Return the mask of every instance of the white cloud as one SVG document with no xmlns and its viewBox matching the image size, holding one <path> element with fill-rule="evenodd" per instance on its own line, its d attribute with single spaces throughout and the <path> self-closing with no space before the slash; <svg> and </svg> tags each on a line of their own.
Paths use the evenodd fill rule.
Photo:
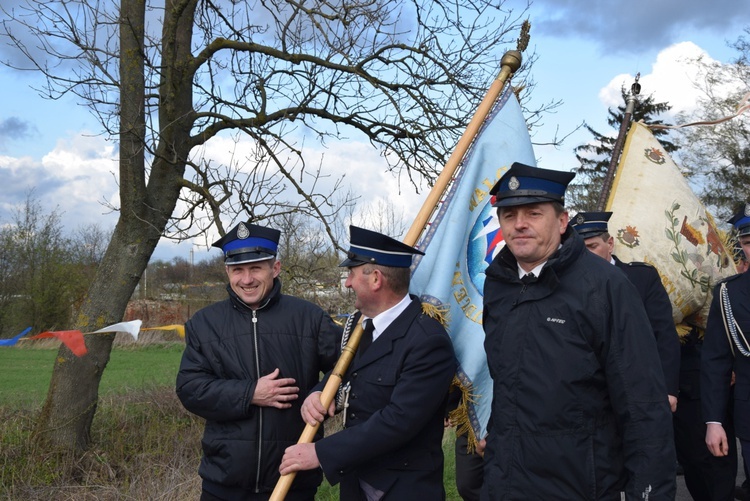
<svg viewBox="0 0 750 501">
<path fill-rule="evenodd" d="M 38 199 L 47 212 L 57 209 L 62 213 L 62 222 L 67 230 L 72 230 L 81 225 L 97 223 L 106 228 L 113 227 L 116 217 L 101 202 L 119 205 L 118 189 L 115 177 L 117 157 L 114 146 L 98 137 L 78 134 L 58 140 L 55 148 L 39 160 L 28 157 L 0 157 L 0 174 L 4 181 L 0 186 L 0 194 L 3 199 L 3 207 L 6 211 L 23 202 L 27 194 L 33 191 L 33 196 Z"/>
<path fill-rule="evenodd" d="M 396 212 L 404 217 L 407 227 L 416 215 L 426 194 L 426 189 L 417 195 L 415 188 L 405 175 L 400 176 L 387 170 L 387 162 L 374 147 L 368 143 L 351 139 L 338 141 L 329 141 L 326 148 L 311 141 L 299 141 L 296 146 L 302 148 L 307 163 L 306 176 L 300 176 L 297 170 L 297 181 L 306 188 L 310 190 L 313 175 L 319 167 L 322 174 L 317 180 L 315 190 L 320 193 L 329 193 L 335 191 L 336 195 L 344 197 L 347 191 L 359 199 L 356 203 L 355 215 L 384 203 L 393 206 Z M 200 153 L 211 160 L 213 165 L 244 164 L 251 155 L 252 144 L 247 139 L 236 144 L 231 138 L 217 137 L 211 139 Z M 335 190 L 336 184 L 340 179 L 342 184 Z M 247 165 L 245 171 L 251 168 Z M 210 239 L 219 235 L 213 235 Z"/>
<path fill-rule="evenodd" d="M 694 84 L 702 79 L 699 67 L 693 61 L 698 58 L 702 58 L 706 63 L 716 63 L 705 51 L 692 42 L 681 42 L 670 46 L 658 53 L 650 73 L 642 74 L 639 81 L 642 87 L 641 95 L 653 94 L 657 102 L 668 102 L 672 107 L 669 113 L 665 115 L 671 120 L 677 113 L 695 111 L 700 92 Z M 599 92 L 599 98 L 607 108 L 614 108 L 622 104 L 621 94 L 620 90 L 623 85 L 628 90 L 636 77 L 630 74 L 620 74 L 615 77 Z"/>
</svg>

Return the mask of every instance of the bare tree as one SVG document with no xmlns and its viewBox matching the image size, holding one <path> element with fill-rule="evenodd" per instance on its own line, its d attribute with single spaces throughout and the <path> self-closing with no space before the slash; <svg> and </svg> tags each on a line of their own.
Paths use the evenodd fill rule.
<svg viewBox="0 0 750 501">
<path fill-rule="evenodd" d="M 694 184 L 700 187 L 702 201 L 714 210 L 721 220 L 726 220 L 735 212 L 737 203 L 750 200 L 750 117 L 746 113 L 731 120 L 714 125 L 689 127 L 681 129 L 682 134 L 678 139 L 680 160 Z M 731 45 L 737 52 L 737 57 L 729 64 L 724 64 L 701 57 L 695 60 L 696 74 L 703 76 L 695 83 L 701 94 L 696 112 L 679 115 L 679 122 L 712 121 L 735 114 L 739 102 L 750 90 L 750 27 L 746 27 L 744 33 Z"/>
<path fill-rule="evenodd" d="M 95 2 L 90 0 L 23 0 L 22 6 L 10 10 L 5 3 L 2 35 L 21 57 L 5 64 L 41 72 L 46 80 L 39 92 L 53 99 L 72 92 L 91 108 L 103 126 L 103 132 L 119 141 L 120 215 L 109 245 L 75 324 L 86 332 L 121 319 L 127 303 L 161 235 L 185 238 L 215 226 L 219 234 L 238 218 L 259 221 L 275 216 L 297 212 L 317 218 L 330 238 L 334 235 L 329 223 L 344 204 L 333 202 L 341 180 L 328 178 L 307 151 L 349 138 L 364 139 L 380 150 L 390 169 L 405 172 L 415 185 L 435 175 L 499 67 L 498 58 L 511 47 L 521 20 L 501 1 L 448 2 L 429 0 L 352 0 L 300 2 L 296 0 L 257 0 L 249 2 L 197 0 L 128 0 Z M 79 359 L 61 347 L 37 430 L 38 439 L 69 449 L 86 447 L 97 403 L 99 381 L 109 358 L 113 335 L 87 336 L 88 355 Z M 203 154 L 219 140 L 233 139 L 232 157 L 221 163 Z"/>
</svg>

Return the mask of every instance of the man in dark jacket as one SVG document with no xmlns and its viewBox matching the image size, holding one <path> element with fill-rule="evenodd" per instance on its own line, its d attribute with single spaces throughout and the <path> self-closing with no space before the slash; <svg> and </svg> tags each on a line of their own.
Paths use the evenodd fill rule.
<svg viewBox="0 0 750 501">
<path fill-rule="evenodd" d="M 202 500 L 268 500 L 279 477 L 278 468 L 285 448 L 297 442 L 305 425 L 299 416 L 301 401 L 297 399 L 300 391 L 305 394 L 320 380 L 320 372 L 329 370 L 335 364 L 340 331 L 324 311 L 312 303 L 281 293 L 280 264 L 276 257 L 280 231 L 247 223 L 241 223 L 212 245 L 223 249 L 228 279 L 228 299 L 198 311 L 186 324 L 186 346 L 177 378 L 177 394 L 187 410 L 206 419 L 202 444 L 203 456 L 199 469 L 203 482 Z M 312 501 L 323 476 L 319 469 L 297 476 L 286 499 L 290 501 Z"/>
<path fill-rule="evenodd" d="M 680 365 L 680 344 L 672 314 L 672 304 L 656 269 L 647 263 L 635 262 L 624 263 L 613 254 L 614 246 L 614 238 L 608 233 L 608 222 L 613 212 L 580 212 L 571 220 L 571 225 L 584 240 L 585 245 L 590 251 L 619 268 L 636 288 L 644 306 L 655 337 L 667 390 L 671 410 L 675 413 L 678 398 Z"/>
<path fill-rule="evenodd" d="M 492 409 L 485 452 L 485 471 L 482 497 L 484 501 L 529 499 L 586 500 L 619 500 L 623 490 L 628 499 L 673 500 L 675 495 L 675 460 L 671 418 L 661 366 L 646 313 L 633 285 L 619 270 L 587 251 L 582 238 L 568 226 L 568 215 L 562 206 L 565 190 L 574 174 L 514 164 L 491 190 L 506 245 L 486 270 L 483 317 L 486 356 L 494 383 Z"/>
<path fill-rule="evenodd" d="M 361 312 L 365 331 L 355 357 L 343 378 L 345 423 L 344 429 L 313 444 L 298 444 L 287 449 L 281 465 L 281 474 L 322 467 L 328 481 L 334 485 L 340 482 L 340 500 L 345 501 L 371 501 L 444 500 L 442 439 L 444 416 L 450 384 L 455 373 L 456 363 L 451 341 L 441 324 L 423 313 L 420 299 L 408 294 L 412 255 L 422 252 L 381 234 L 352 226 L 349 256 L 341 265 L 350 268 L 346 284 L 356 292 L 355 307 Z M 302 416 L 307 423 L 315 424 L 334 412 L 334 406 L 324 410 L 317 390 L 308 397 L 302 407 Z"/>
<path fill-rule="evenodd" d="M 741 445 L 743 462 L 750 462 L 750 272 L 745 271 L 726 279 L 715 287 L 706 327 L 701 362 L 701 396 L 703 417 L 707 425 L 705 440 L 709 450 L 715 457 L 724 457 L 730 454 L 732 444 L 723 425 L 730 419 L 730 397 L 732 390 L 730 384 L 734 372 L 734 428 Z M 741 246 L 746 256 L 750 256 L 750 203 L 745 203 L 729 222 L 734 226 Z"/>
</svg>

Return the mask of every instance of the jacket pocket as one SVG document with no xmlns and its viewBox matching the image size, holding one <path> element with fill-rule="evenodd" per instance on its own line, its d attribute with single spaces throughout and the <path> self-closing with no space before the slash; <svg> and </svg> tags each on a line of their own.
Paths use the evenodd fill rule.
<svg viewBox="0 0 750 501">
<path fill-rule="evenodd" d="M 746 384 L 742 383 L 736 383 L 734 390 L 734 396 L 735 400 L 739 400 L 744 401 L 750 400 L 750 384 Z"/>
</svg>

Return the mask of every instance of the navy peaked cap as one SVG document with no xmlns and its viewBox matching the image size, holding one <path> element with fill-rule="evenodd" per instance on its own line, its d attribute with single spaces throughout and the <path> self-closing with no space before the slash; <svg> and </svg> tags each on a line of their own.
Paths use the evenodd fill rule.
<svg viewBox="0 0 750 501">
<path fill-rule="evenodd" d="M 277 254 L 278 244 L 281 232 L 278 230 L 253 224 L 249 222 L 241 222 L 221 238 L 212 244 L 213 247 L 221 248 L 224 253 L 225 265 L 234 265 L 267 260 L 275 258 Z"/>
<path fill-rule="evenodd" d="M 742 236 L 750 234 L 750 203 L 745 203 L 740 209 L 728 222 L 732 224 L 736 230 L 738 236 Z"/>
<path fill-rule="evenodd" d="M 493 187 L 490 192 L 493 207 L 505 207 L 545 202 L 555 202 L 564 203 L 565 190 L 570 181 L 575 177 L 575 173 L 538 168 L 515 162 Z"/>
<path fill-rule="evenodd" d="M 608 232 L 608 222 L 613 212 L 580 212 L 570 220 L 570 226 L 573 228 L 585 239 L 601 235 L 602 234 Z"/>
<path fill-rule="evenodd" d="M 377 232 L 350 225 L 350 246 L 346 259 L 338 266 L 343 267 L 354 267 L 366 264 L 377 264 L 382 266 L 407 268 L 411 266 L 413 254 L 424 255 L 421 251 L 392 238 Z"/>
</svg>

